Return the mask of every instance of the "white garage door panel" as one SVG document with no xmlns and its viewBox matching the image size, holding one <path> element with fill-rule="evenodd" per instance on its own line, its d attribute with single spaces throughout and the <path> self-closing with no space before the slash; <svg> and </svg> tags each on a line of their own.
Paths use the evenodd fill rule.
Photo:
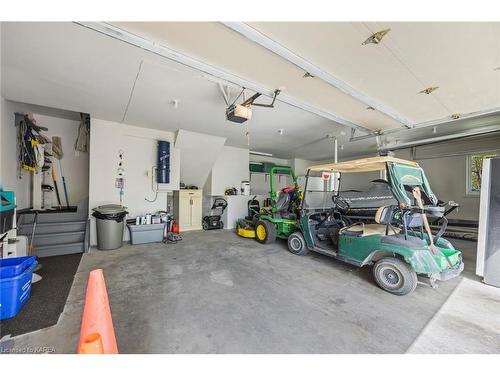
<svg viewBox="0 0 500 375">
<path fill-rule="evenodd" d="M 373 32 L 364 23 L 340 23 L 326 22 L 322 23 L 302 22 L 296 22 L 272 23 L 251 23 L 250 25 L 277 42 L 285 46 L 302 57 L 320 67 L 359 91 L 400 113 L 412 122 L 420 122 L 448 115 L 437 101 L 416 95 L 423 88 L 421 83 L 381 44 L 377 45 L 371 44 L 362 46 L 362 42 Z M 383 39 L 383 43 L 392 37 L 392 31 Z"/>
<path fill-rule="evenodd" d="M 492 67 L 500 65 L 500 24 L 495 23 L 294 23 L 251 23 L 251 26 L 308 60 L 314 63 L 355 88 L 401 113 L 415 122 L 420 122 L 445 117 L 455 112 L 464 113 L 493 108 L 499 105 L 499 72 L 494 72 Z M 388 28 L 392 29 L 379 45 L 370 44 L 362 46 L 362 42 L 373 32 Z M 439 89 L 433 96 L 415 94 L 430 85 L 439 85 Z"/>
<path fill-rule="evenodd" d="M 383 23 L 369 24 L 370 28 L 376 29 L 391 27 L 391 37 L 386 39 L 386 46 L 397 55 L 419 79 L 428 85 L 435 85 L 440 87 L 434 94 L 442 104 L 453 113 L 464 113 L 487 110 L 500 106 L 500 72 L 493 69 L 500 64 L 500 23 L 452 23 L 441 22 L 437 23 Z"/>
</svg>

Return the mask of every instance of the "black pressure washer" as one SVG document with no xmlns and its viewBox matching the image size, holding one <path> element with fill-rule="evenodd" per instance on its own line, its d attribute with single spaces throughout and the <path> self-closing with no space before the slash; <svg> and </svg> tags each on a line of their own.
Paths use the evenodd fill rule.
<svg viewBox="0 0 500 375">
<path fill-rule="evenodd" d="M 202 226 L 204 230 L 223 229 L 224 225 L 221 217 L 224 211 L 227 207 L 227 201 L 223 198 L 215 198 L 215 199 L 211 208 L 211 214 L 203 217 L 202 222 Z M 214 210 L 219 210 L 219 214 L 212 214 Z"/>
</svg>

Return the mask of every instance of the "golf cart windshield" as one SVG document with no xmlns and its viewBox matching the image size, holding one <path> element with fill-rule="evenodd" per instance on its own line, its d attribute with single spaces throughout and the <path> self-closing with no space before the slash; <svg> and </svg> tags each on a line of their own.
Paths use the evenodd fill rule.
<svg viewBox="0 0 500 375">
<path fill-rule="evenodd" d="M 332 199 L 335 194 L 334 190 L 335 186 L 334 179 L 334 173 L 322 171 L 309 171 L 305 189 L 304 199 L 302 208 L 309 210 L 323 210 L 332 208 L 333 203 Z"/>
<path fill-rule="evenodd" d="M 430 187 L 424 172 L 418 165 L 414 166 L 399 163 L 389 162 L 387 167 L 391 187 L 394 194 L 400 202 L 409 207 L 412 206 L 413 199 L 411 192 L 411 188 L 418 186 L 422 189 L 429 201 L 428 204 L 436 205 L 438 201 L 436 197 L 430 188 Z"/>
</svg>

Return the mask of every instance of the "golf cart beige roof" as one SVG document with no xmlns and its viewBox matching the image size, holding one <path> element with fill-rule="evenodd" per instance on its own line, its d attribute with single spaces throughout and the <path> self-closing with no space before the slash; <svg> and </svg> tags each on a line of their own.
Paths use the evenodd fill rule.
<svg viewBox="0 0 500 375">
<path fill-rule="evenodd" d="M 418 167 L 418 163 L 389 156 L 378 156 L 374 157 L 353 160 L 337 163 L 323 164 L 309 167 L 309 170 L 314 171 L 325 171 L 345 173 L 355 173 L 375 171 L 386 170 L 386 163 L 391 162 L 413 166 Z"/>
</svg>

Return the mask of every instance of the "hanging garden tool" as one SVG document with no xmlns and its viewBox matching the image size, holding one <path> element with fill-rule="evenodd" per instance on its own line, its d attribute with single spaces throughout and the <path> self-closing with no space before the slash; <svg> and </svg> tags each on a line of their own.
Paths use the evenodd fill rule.
<svg viewBox="0 0 500 375">
<path fill-rule="evenodd" d="M 18 125 L 18 153 L 19 177 L 22 177 L 21 170 L 27 170 L 36 173 L 43 167 L 44 161 L 44 144 L 51 142 L 46 136 L 42 134 L 42 131 L 47 131 L 47 128 L 36 125 L 36 121 L 26 114 L 22 118 Z"/>
<path fill-rule="evenodd" d="M 59 166 L 61 177 L 63 184 L 64 192 L 66 203 L 66 207 L 69 207 L 69 203 L 68 194 L 65 176 L 64 176 L 62 168 L 62 164 L 61 161 L 64 154 L 63 151 L 61 138 L 58 136 L 53 136 L 52 139 L 53 146 L 52 150 L 53 154 L 54 157 L 59 160 Z"/>
<path fill-rule="evenodd" d="M 56 177 L 55 170 L 53 166 L 51 170 L 52 173 L 52 177 L 56 194 L 57 199 L 58 203 L 58 206 L 61 207 L 61 201 L 58 187 Z"/>
<path fill-rule="evenodd" d="M 81 121 L 79 126 L 77 138 L 74 146 L 76 151 L 87 152 L 89 151 L 90 135 L 90 117 L 88 114 L 80 113 L 80 117 Z"/>
<path fill-rule="evenodd" d="M 427 217 L 425 211 L 424 205 L 422 199 L 421 192 L 420 188 L 417 186 L 412 189 L 412 193 L 414 197 L 418 207 L 421 211 L 422 223 L 427 234 L 429 238 L 429 249 L 434 255 L 443 256 L 445 257 L 450 267 L 454 266 L 451 263 L 449 259 L 443 252 L 436 247 Z"/>
</svg>

